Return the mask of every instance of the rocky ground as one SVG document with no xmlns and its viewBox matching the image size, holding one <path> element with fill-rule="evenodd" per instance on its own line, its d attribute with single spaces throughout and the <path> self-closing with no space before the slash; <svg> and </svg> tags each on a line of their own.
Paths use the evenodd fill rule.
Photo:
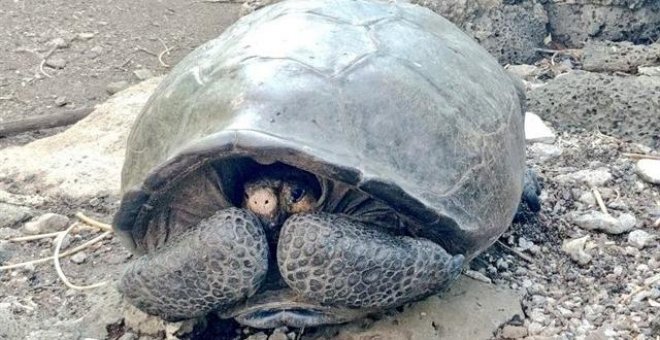
<svg viewBox="0 0 660 340">
<path fill-rule="evenodd" d="M 313 338 L 371 339 L 471 339 L 488 338 L 571 339 L 658 339 L 660 332 L 660 48 L 657 42 L 660 13 L 657 2 L 640 0 L 526 1 L 427 1 L 422 3 L 452 19 L 491 51 L 525 82 L 528 92 L 528 113 L 528 162 L 543 182 L 543 211 L 537 216 L 524 216 L 488 251 L 476 259 L 460 283 L 442 298 L 432 297 L 426 301 L 349 325 L 309 330 L 281 329 L 263 332 L 212 318 L 170 325 L 125 308 L 112 283 L 131 257 L 115 239 L 94 227 L 78 227 L 60 241 L 63 253 L 99 237 L 97 242 L 60 261 L 62 270 L 74 285 L 109 283 L 86 291 L 66 287 L 50 261 L 0 269 L 0 339 L 106 338 L 110 339 L 213 338 L 286 339 Z M 107 223 L 118 205 L 118 179 L 127 131 L 140 108 L 160 79 L 151 76 L 166 73 L 181 57 L 260 3 L 237 4 L 180 0 L 129 2 L 121 1 L 88 3 L 57 1 L 42 3 L 15 1 L 0 5 L 0 20 L 8 33 L 0 38 L 0 122 L 101 104 L 93 114 L 73 127 L 42 130 L 0 139 L 0 255 L 0 267 L 51 256 L 63 229 L 80 221 L 75 215 L 79 211 Z M 54 235 L 30 241 L 7 240 L 46 233 Z M 108 98 L 112 94 L 144 78 L 148 80 Z"/>
</svg>

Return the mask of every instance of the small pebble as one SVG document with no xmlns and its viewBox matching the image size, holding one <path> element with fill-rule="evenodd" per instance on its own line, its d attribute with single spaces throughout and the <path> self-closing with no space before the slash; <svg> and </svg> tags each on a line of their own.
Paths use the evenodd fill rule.
<svg viewBox="0 0 660 340">
<path fill-rule="evenodd" d="M 137 340 L 138 338 L 139 337 L 135 334 L 131 332 L 127 332 L 123 334 L 118 340 Z"/>
<path fill-rule="evenodd" d="M 508 339 L 517 339 L 524 338 L 528 333 L 527 328 L 522 326 L 505 325 L 502 329 L 502 337 Z"/>
<path fill-rule="evenodd" d="M 574 183 L 576 182 L 598 187 L 603 185 L 612 179 L 613 176 L 607 168 L 602 167 L 594 170 L 581 170 L 574 172 L 559 175 L 555 178 L 557 182 L 562 183 Z"/>
<path fill-rule="evenodd" d="M 16 244 L 11 242 L 5 241 L 0 241 L 0 264 L 4 263 L 11 259 L 14 255 L 17 249 L 18 248 Z"/>
<path fill-rule="evenodd" d="M 7 240 L 5 239 L 13 238 L 21 236 L 21 234 L 18 230 L 10 228 L 0 228 L 0 239 Z"/>
<path fill-rule="evenodd" d="M 92 48 L 88 51 L 90 52 L 89 57 L 93 59 L 97 57 L 103 53 L 103 48 L 99 46 L 96 46 Z"/>
<path fill-rule="evenodd" d="M 78 39 L 83 40 L 89 40 L 95 37 L 95 33 L 85 32 L 83 33 L 79 33 L 77 36 Z"/>
<path fill-rule="evenodd" d="M 548 144 L 539 143 L 535 143 L 529 147 L 530 154 L 533 158 L 539 162 L 544 162 L 558 157 L 562 155 L 562 149 L 557 146 Z"/>
<path fill-rule="evenodd" d="M 106 92 L 112 95 L 116 93 L 129 87 L 129 83 L 126 81 L 121 80 L 123 81 L 118 81 L 109 83 L 106 87 Z"/>
<path fill-rule="evenodd" d="M 522 65 L 507 65 L 506 70 L 522 79 L 529 79 L 534 77 L 540 73 L 540 68 L 534 65 L 520 64 Z"/>
<path fill-rule="evenodd" d="M 647 182 L 655 184 L 660 184 L 660 160 L 644 159 L 638 161 L 636 167 L 636 171 L 640 178 Z"/>
<path fill-rule="evenodd" d="M 52 68 L 57 69 L 63 69 L 66 65 L 66 60 L 62 58 L 58 57 L 54 57 L 46 60 L 45 65 Z"/>
<path fill-rule="evenodd" d="M 246 338 L 246 340 L 268 340 L 268 336 L 263 332 L 259 332 L 254 334 L 253 334 Z"/>
<path fill-rule="evenodd" d="M 528 329 L 528 333 L 531 335 L 536 335 L 540 334 L 543 330 L 544 329 L 543 325 L 537 322 L 533 322 L 529 324 Z"/>
<path fill-rule="evenodd" d="M 79 252 L 71 256 L 71 261 L 77 264 L 80 264 L 86 261 L 87 255 L 83 252 Z"/>
<path fill-rule="evenodd" d="M 529 241 L 523 237 L 520 237 L 518 241 L 519 248 L 523 251 L 529 250 L 530 248 L 534 246 L 534 243 L 530 241 Z"/>
<path fill-rule="evenodd" d="M 152 72 L 150 70 L 146 69 L 138 69 L 133 72 L 136 77 L 140 80 L 145 80 L 153 77 L 154 76 Z"/>
<path fill-rule="evenodd" d="M 56 106 L 64 106 L 69 103 L 68 102 L 67 98 L 64 96 L 59 96 L 55 98 L 55 102 L 54 100 Z"/>
<path fill-rule="evenodd" d="M 585 265 L 592 261 L 592 256 L 585 251 L 586 242 L 590 239 L 589 235 L 576 239 L 564 241 L 564 243 L 562 246 L 562 250 L 570 256 L 572 260 L 582 265 Z"/>
<path fill-rule="evenodd" d="M 64 39 L 60 37 L 50 40 L 46 45 L 53 46 L 60 49 L 67 48 L 69 45 L 69 43 Z"/>
<path fill-rule="evenodd" d="M 638 249 L 642 249 L 651 243 L 655 239 L 654 235 L 652 235 L 642 230 L 635 230 L 630 232 L 628 236 L 628 243 L 634 247 Z"/>
<path fill-rule="evenodd" d="M 64 230 L 68 225 L 70 221 L 69 218 L 63 215 L 52 213 L 47 213 L 32 220 L 24 225 L 23 230 L 24 234 L 33 235 L 47 233 L 58 232 Z"/>
<path fill-rule="evenodd" d="M 615 218 L 612 216 L 599 211 L 591 211 L 586 213 L 572 216 L 572 221 L 578 226 L 583 229 L 590 230 L 597 230 L 605 232 L 609 234 L 620 234 L 630 230 L 636 225 L 636 220 L 634 216 L 630 214 L 622 214 L 619 218 Z"/>
<path fill-rule="evenodd" d="M 288 338 L 286 334 L 281 332 L 275 332 L 269 336 L 268 339 L 269 340 L 288 340 Z"/>
<path fill-rule="evenodd" d="M 597 202 L 596 201 L 594 196 L 592 192 L 588 191 L 585 191 L 579 196 L 578 201 L 586 204 L 590 206 L 595 206 Z"/>
<path fill-rule="evenodd" d="M 24 221 L 28 219 L 33 215 L 33 211 L 27 207 L 19 206 L 11 204 L 0 203 L 0 229 L 8 227 L 12 227 L 19 223 Z"/>
</svg>

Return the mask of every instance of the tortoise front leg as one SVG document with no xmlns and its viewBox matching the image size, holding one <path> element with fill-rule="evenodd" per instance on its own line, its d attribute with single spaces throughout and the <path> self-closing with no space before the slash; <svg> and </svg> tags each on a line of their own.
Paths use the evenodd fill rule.
<svg viewBox="0 0 660 340">
<path fill-rule="evenodd" d="M 313 215 L 295 215 L 288 219 L 282 229 L 278 246 L 277 257 L 281 274 L 289 286 L 298 293 L 321 304 L 360 308 L 383 308 L 394 307 L 441 291 L 457 278 L 461 270 L 464 259 L 462 255 L 454 256 L 449 254 L 440 246 L 428 240 L 386 234 L 344 217 L 327 214 L 315 214 Z"/>
<path fill-rule="evenodd" d="M 239 209 L 231 208 L 218 212 L 165 244 L 155 251 L 139 258 L 126 269 L 118 287 L 133 305 L 150 314 L 157 315 L 168 321 L 173 321 L 201 316 L 216 310 L 221 310 L 254 294 L 265 278 L 268 265 L 268 246 L 265 234 L 257 218 L 252 213 Z"/>
</svg>

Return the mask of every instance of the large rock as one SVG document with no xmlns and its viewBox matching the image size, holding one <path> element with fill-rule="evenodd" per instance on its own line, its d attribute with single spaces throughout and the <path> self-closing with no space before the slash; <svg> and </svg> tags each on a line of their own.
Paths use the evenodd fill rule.
<svg viewBox="0 0 660 340">
<path fill-rule="evenodd" d="M 337 338 L 347 340 L 370 339 L 406 339 L 410 340 L 443 339 L 461 340 L 484 339 L 489 339 L 502 324 L 518 315 L 524 318 L 520 302 L 521 296 L 513 290 L 463 277 L 442 297 L 432 296 L 421 302 L 413 304 L 401 313 L 386 317 L 376 322 L 366 330 L 361 329 L 357 323 L 344 327 Z"/>
<path fill-rule="evenodd" d="M 94 112 L 67 130 L 54 136 L 38 140 L 24 146 L 12 147 L 0 150 L 0 189 L 19 181 L 21 190 L 29 193 L 38 192 L 42 195 L 76 198 L 112 195 L 119 195 L 120 173 L 125 151 L 125 146 L 129 131 L 137 115 L 161 79 L 153 78 L 120 92 L 105 103 L 98 106 Z"/>
<path fill-rule="evenodd" d="M 503 64 L 513 63 L 520 64 L 530 63 L 539 58 L 535 48 L 540 47 L 547 34 L 546 29 L 548 18 L 542 5 L 532 1 L 474 0 L 411 0 L 411 2 L 421 5 L 430 9 L 451 21 L 476 40 L 492 54 Z"/>
<path fill-rule="evenodd" d="M 593 41 L 587 43 L 583 49 L 582 64 L 584 70 L 598 72 L 614 72 L 619 71 L 624 72 L 637 73 L 639 66 L 651 66 L 660 64 L 660 43 L 648 45 L 636 45 L 630 42 L 625 42 Z"/>
<path fill-rule="evenodd" d="M 541 4 L 525 1 L 514 5 L 503 4 L 478 15 L 474 18 L 462 23 L 457 23 L 465 32 L 476 40 L 503 64 L 526 64 L 531 63 L 540 58 L 536 48 L 542 47 L 544 39 L 547 35 L 546 27 L 548 22 L 548 18 Z"/>
<path fill-rule="evenodd" d="M 584 129 L 592 131 L 597 129 L 607 135 L 616 136 L 628 141 L 645 144 L 657 148 L 660 144 L 660 122 L 658 115 L 660 104 L 657 97 L 660 90 L 660 77 L 638 76 L 621 77 L 622 76 L 576 71 L 553 79 L 544 86 L 536 88 L 528 93 L 528 110 L 535 112 L 546 121 L 552 123 L 555 128 L 562 130 Z"/>
<path fill-rule="evenodd" d="M 596 39 L 618 41 L 628 40 L 637 43 L 646 43 L 657 40 L 660 35 L 660 1 L 654 0 L 546 0 L 544 6 L 547 12 L 550 30 L 554 41 L 570 47 L 581 47 L 589 39 Z"/>
</svg>

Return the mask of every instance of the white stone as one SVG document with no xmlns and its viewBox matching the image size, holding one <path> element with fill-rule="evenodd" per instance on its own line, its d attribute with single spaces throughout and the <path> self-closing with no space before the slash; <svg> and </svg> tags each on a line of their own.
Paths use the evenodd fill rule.
<svg viewBox="0 0 660 340">
<path fill-rule="evenodd" d="M 597 230 L 605 232 L 609 234 L 620 234 L 630 230 L 636 225 L 636 219 L 631 214 L 622 214 L 618 219 L 608 214 L 598 211 L 591 211 L 583 214 L 574 214 L 572 217 L 572 221 L 578 226 L 583 229 L 590 230 Z"/>
<path fill-rule="evenodd" d="M 26 145 L 9 147 L 0 150 L 0 190 L 5 189 L 5 183 L 19 182 L 23 191 L 48 196 L 66 197 L 75 199 L 108 195 L 119 196 L 120 174 L 124 158 L 127 137 L 134 120 L 161 79 L 153 78 L 123 91 L 97 107 L 95 111 L 87 117 L 60 134 L 40 139 Z"/>
<path fill-rule="evenodd" d="M 639 67 L 638 68 L 638 74 L 640 75 L 653 76 L 660 76 L 660 66 L 641 66 Z"/>
<path fill-rule="evenodd" d="M 526 112 L 525 117 L 524 127 L 525 133 L 525 137 L 528 142 L 535 143 L 533 142 L 550 143 L 548 144 L 554 143 L 556 137 L 554 133 L 543 121 L 539 116 L 531 112 Z"/>
<path fill-rule="evenodd" d="M 589 191 L 585 191 L 579 196 L 578 201 L 586 204 L 590 206 L 594 206 L 596 203 L 595 197 L 594 197 L 593 193 Z"/>
<path fill-rule="evenodd" d="M 569 183 L 574 182 L 587 184 L 593 186 L 601 186 L 613 178 L 608 168 L 602 167 L 594 170 L 580 170 L 572 173 L 564 174 L 557 176 L 556 180 L 561 183 Z"/>
<path fill-rule="evenodd" d="M 521 326 L 505 325 L 502 330 L 502 337 L 506 339 L 520 339 L 525 337 L 528 333 L 526 328 Z"/>
<path fill-rule="evenodd" d="M 534 246 L 534 243 L 528 240 L 523 237 L 520 237 L 518 241 L 519 247 L 522 251 L 528 250 Z"/>
<path fill-rule="evenodd" d="M 655 184 L 660 184 L 660 160 L 642 159 L 637 162 L 636 170 L 637 173 L 644 181 Z"/>
<path fill-rule="evenodd" d="M 521 79 L 529 80 L 539 74 L 539 67 L 534 65 L 522 64 L 520 65 L 507 65 L 506 70 L 510 73 L 516 76 Z"/>
<path fill-rule="evenodd" d="M 541 333 L 544 329 L 544 326 L 541 324 L 537 322 L 532 322 L 528 327 L 528 331 L 530 335 L 537 335 Z"/>
<path fill-rule="evenodd" d="M 627 213 L 622 213 L 617 219 L 620 225 L 622 230 L 626 231 L 630 231 L 631 230 L 637 225 L 637 221 L 635 216 L 633 214 Z"/>
<path fill-rule="evenodd" d="M 641 230 L 635 230 L 630 232 L 628 236 L 628 243 L 634 247 L 638 249 L 642 249 L 650 244 L 650 242 L 654 240 L 655 236 L 650 234 L 645 231 Z"/>
<path fill-rule="evenodd" d="M 562 246 L 562 250 L 570 256 L 572 260 L 582 265 L 586 265 L 592 260 L 592 256 L 585 251 L 586 242 L 590 239 L 589 235 L 576 239 L 568 240 L 564 241 Z"/>
<path fill-rule="evenodd" d="M 80 264 L 86 261 L 87 255 L 83 252 L 79 252 L 71 256 L 71 261 L 77 264 Z"/>
<path fill-rule="evenodd" d="M 554 145 L 541 143 L 536 143 L 529 146 L 529 152 L 532 157 L 539 162 L 543 162 L 559 157 L 562 153 L 562 149 L 559 147 Z"/>
</svg>

